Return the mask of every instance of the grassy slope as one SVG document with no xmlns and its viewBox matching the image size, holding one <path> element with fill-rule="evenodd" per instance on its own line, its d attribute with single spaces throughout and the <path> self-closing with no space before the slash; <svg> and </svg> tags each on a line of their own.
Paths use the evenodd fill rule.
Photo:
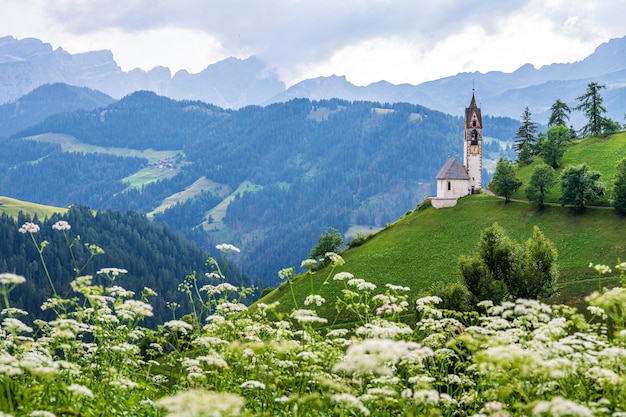
<svg viewBox="0 0 626 417">
<path fill-rule="evenodd" d="M 609 207 L 588 208 L 584 213 L 576 213 L 570 208 L 551 205 L 541 211 L 523 201 L 515 201 L 505 205 L 501 199 L 486 195 L 463 197 L 455 208 L 437 210 L 431 207 L 424 210 L 412 212 L 376 235 L 362 246 L 347 250 L 342 254 L 347 264 L 333 272 L 348 271 L 357 277 L 375 283 L 382 293 L 386 283 L 408 286 L 414 295 L 437 281 L 461 281 L 457 265 L 459 255 L 472 253 L 476 248 L 482 230 L 495 222 L 503 226 L 510 237 L 521 243 L 531 236 L 533 226 L 537 225 L 556 246 L 559 256 L 558 262 L 563 286 L 562 296 L 558 301 L 563 303 L 595 289 L 596 272 L 588 267 L 589 262 L 615 265 L 618 258 L 626 259 L 626 242 L 623 235 L 626 220 Z M 620 133 L 607 140 L 593 138 L 572 144 L 565 153 L 564 166 L 587 162 L 592 170 L 599 171 L 610 190 L 615 165 L 626 153 L 626 133 Z M 341 291 L 342 284 L 331 280 L 320 289 L 327 272 L 321 271 L 314 279 L 314 289 L 327 299 L 326 314 L 332 314 L 334 296 Z M 264 298 L 263 303 L 279 300 L 286 311 L 293 306 L 289 286 L 284 285 Z M 309 277 L 300 278 L 293 287 L 299 304 L 311 291 Z M 526 184 L 535 163 L 521 168 L 518 173 Z M 558 201 L 558 185 L 553 192 L 553 201 Z M 522 190 L 515 197 L 522 199 L 524 195 Z"/>
<path fill-rule="evenodd" d="M 64 152 L 95 153 L 99 153 L 108 154 L 116 156 L 123 156 L 145 158 L 151 163 L 163 160 L 174 160 L 185 154 L 182 150 L 157 151 L 153 149 L 140 150 L 127 148 L 104 147 L 83 143 L 75 137 L 69 135 L 49 133 L 26 138 L 26 139 L 59 144 Z M 145 167 L 136 173 L 124 179 L 132 187 L 139 188 L 143 185 L 163 179 L 171 178 L 180 172 L 179 168 L 170 169 L 166 169 L 154 167 Z"/>
<path fill-rule="evenodd" d="M 341 254 L 347 263 L 334 272 L 345 270 L 382 288 L 387 283 L 408 286 L 414 295 L 438 281 L 461 281 L 457 263 L 459 255 L 472 253 L 476 248 L 482 230 L 495 222 L 499 223 L 511 238 L 519 242 L 527 240 L 531 235 L 533 227 L 537 225 L 556 246 L 559 256 L 558 261 L 563 282 L 595 277 L 595 271 L 587 267 L 590 262 L 614 265 L 618 257 L 626 257 L 626 242 L 623 238 L 624 219 L 616 214 L 611 208 L 591 208 L 582 214 L 573 213 L 570 209 L 554 206 L 540 212 L 525 202 L 514 202 L 505 205 L 500 198 L 484 195 L 462 197 L 456 207 L 438 210 L 431 207 L 424 210 L 412 212 L 377 234 L 361 246 L 347 250 Z M 293 306 L 288 286 L 261 300 L 268 303 L 278 299 L 288 307 Z M 307 277 L 295 284 L 296 299 L 301 300 L 309 294 L 311 287 Z M 320 292 L 327 300 L 332 298 L 342 287 L 331 279 Z M 314 280 L 316 291 L 324 279 L 326 272 L 322 271 Z"/>
<path fill-rule="evenodd" d="M 570 144 L 566 150 L 563 160 L 562 167 L 557 170 L 558 175 L 564 167 L 573 166 L 586 162 L 590 170 L 599 172 L 601 175 L 601 181 L 605 182 L 607 188 L 607 192 L 605 197 L 598 202 L 601 204 L 608 205 L 610 194 L 613 187 L 613 179 L 615 171 L 615 167 L 619 160 L 626 157 L 626 132 L 622 132 L 605 138 L 590 138 Z M 528 184 L 533 168 L 544 161 L 537 157 L 531 164 L 519 167 L 518 175 L 523 182 L 521 189 L 512 198 L 525 199 L 525 184 Z M 552 188 L 547 196 L 546 201 L 558 204 L 558 199 L 560 195 L 560 184 L 555 184 Z"/>
<path fill-rule="evenodd" d="M 156 214 L 162 212 L 178 203 L 182 203 L 189 199 L 190 199 L 204 191 L 215 193 L 224 197 L 230 192 L 230 187 L 224 184 L 217 183 L 206 178 L 207 177 L 202 176 L 192 184 L 180 192 L 174 194 L 164 199 L 161 205 L 146 215 L 150 218 Z"/>
<path fill-rule="evenodd" d="M 0 196 L 0 212 L 6 213 L 9 216 L 16 218 L 20 211 L 24 213 L 29 214 L 32 218 L 35 214 L 42 219 L 48 217 L 56 213 L 64 213 L 68 209 L 43 205 L 22 201 L 7 197 Z"/>
</svg>

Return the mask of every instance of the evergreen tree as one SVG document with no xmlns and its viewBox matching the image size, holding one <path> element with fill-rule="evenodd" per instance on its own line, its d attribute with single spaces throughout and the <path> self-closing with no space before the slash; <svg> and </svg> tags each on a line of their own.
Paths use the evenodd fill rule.
<svg viewBox="0 0 626 417">
<path fill-rule="evenodd" d="M 612 206 L 621 214 L 626 214 L 626 158 L 624 158 L 617 164 L 612 197 Z"/>
<path fill-rule="evenodd" d="M 576 99 L 581 103 L 574 109 L 584 112 L 587 119 L 587 123 L 581 130 L 582 137 L 593 136 L 601 134 L 606 123 L 606 119 L 602 116 L 606 112 L 606 108 L 602 105 L 603 99 L 599 91 L 607 87 L 596 82 L 590 82 L 587 87 L 586 93 Z"/>
<path fill-rule="evenodd" d="M 537 123 L 533 122 L 531 118 L 531 114 L 528 107 L 526 107 L 522 115 L 522 124 L 518 129 L 515 137 L 519 139 L 514 142 L 514 148 L 518 153 L 526 144 L 530 149 L 532 154 L 536 154 L 537 136 L 537 131 L 538 127 Z"/>
<path fill-rule="evenodd" d="M 561 186 L 562 194 L 560 199 L 562 206 L 571 205 L 580 210 L 584 210 L 587 204 L 592 202 L 604 196 L 605 188 L 605 184 L 599 181 L 601 175 L 596 172 L 590 172 L 586 163 L 574 167 L 570 167 L 564 170 L 561 175 Z"/>
<path fill-rule="evenodd" d="M 505 198 L 505 203 L 510 202 L 510 197 L 521 187 L 522 183 L 520 179 L 516 175 L 512 161 L 508 158 L 500 158 L 497 164 L 495 173 L 488 187 L 493 192 L 497 195 Z"/>
<path fill-rule="evenodd" d="M 556 169 L 561 165 L 563 156 L 565 152 L 565 145 L 570 139 L 570 133 L 568 128 L 564 125 L 557 125 L 548 129 L 545 139 L 541 143 L 541 151 L 544 162 L 552 167 Z"/>
<path fill-rule="evenodd" d="M 558 98 L 551 107 L 551 114 L 548 122 L 548 126 L 557 126 L 561 125 L 566 126 L 569 119 L 569 115 L 571 112 L 571 110 L 567 104 L 559 99 Z"/>
<path fill-rule="evenodd" d="M 525 191 L 526 197 L 530 203 L 536 205 L 542 210 L 545 206 L 545 195 L 548 189 L 553 186 L 556 180 L 554 170 L 553 168 L 545 164 L 541 164 L 534 168 L 528 185 Z"/>
</svg>

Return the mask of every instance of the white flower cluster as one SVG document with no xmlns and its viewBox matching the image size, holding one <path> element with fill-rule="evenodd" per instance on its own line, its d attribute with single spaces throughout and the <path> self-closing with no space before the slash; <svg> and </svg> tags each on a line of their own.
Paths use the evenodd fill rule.
<svg viewBox="0 0 626 417">
<path fill-rule="evenodd" d="M 239 248 L 231 244 L 223 243 L 221 244 L 216 245 L 216 249 L 217 249 L 225 253 L 236 252 L 234 253 L 239 253 L 241 252 Z"/>
</svg>

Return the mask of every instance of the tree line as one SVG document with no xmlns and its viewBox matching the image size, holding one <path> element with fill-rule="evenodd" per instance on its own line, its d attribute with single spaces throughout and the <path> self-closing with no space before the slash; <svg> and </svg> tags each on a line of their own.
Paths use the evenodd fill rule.
<svg viewBox="0 0 626 417">
<path fill-rule="evenodd" d="M 577 98 L 579 105 L 573 108 L 584 113 L 588 122 L 578 131 L 566 125 L 572 109 L 558 98 L 552 106 L 546 134 L 537 134 L 538 126 L 531 118 L 528 108 L 524 110 L 521 124 L 516 135 L 518 139 L 514 145 L 517 152 L 517 164 L 528 164 L 536 157 L 541 157 L 543 162 L 534 168 L 525 192 L 527 200 L 541 209 L 545 207 L 546 193 L 559 181 L 561 188 L 560 202 L 562 206 L 571 206 L 579 210 L 583 210 L 605 195 L 607 185 L 600 181 L 600 174 L 591 170 L 586 163 L 564 168 L 558 177 L 555 170 L 561 167 L 566 146 L 578 137 L 585 138 L 591 136 L 605 136 L 619 131 L 623 128 L 619 123 L 604 116 L 606 112 L 600 90 L 606 87 L 592 81 L 587 88 L 586 93 Z M 501 158 L 498 162 L 495 173 L 489 185 L 489 189 L 509 202 L 513 194 L 521 187 L 522 183 L 516 174 L 513 161 L 507 158 Z M 626 214 L 626 157 L 616 164 L 611 204 L 619 213 Z"/>
</svg>

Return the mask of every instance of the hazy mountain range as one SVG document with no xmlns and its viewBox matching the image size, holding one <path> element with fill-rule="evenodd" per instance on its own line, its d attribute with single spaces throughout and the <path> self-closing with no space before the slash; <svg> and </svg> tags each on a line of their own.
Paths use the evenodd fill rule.
<svg viewBox="0 0 626 417">
<path fill-rule="evenodd" d="M 578 96 L 584 94 L 587 83 L 596 81 L 606 85 L 607 89 L 602 91 L 609 117 L 622 122 L 626 109 L 626 37 L 611 40 L 598 46 L 594 52 L 582 61 L 566 64 L 552 64 L 537 69 L 528 63 L 513 72 L 463 73 L 418 85 L 404 84 L 396 85 L 383 81 L 364 86 L 355 86 L 342 76 L 322 77 L 306 80 L 287 88 L 274 71 L 267 68 L 264 62 L 255 56 L 245 59 L 229 58 L 211 65 L 196 75 L 181 69 L 173 75 L 167 67 L 156 67 L 149 71 L 138 69 L 126 72 L 119 67 L 108 50 L 71 54 L 61 48 L 53 49 L 51 45 L 40 40 L 31 38 L 19 40 L 8 36 L 0 39 L 0 103 L 12 102 L 42 84 L 58 82 L 95 89 L 117 99 L 137 90 L 149 90 L 174 99 L 198 100 L 222 107 L 235 109 L 250 105 L 262 105 L 287 101 L 293 98 L 308 98 L 314 100 L 333 98 L 387 102 L 406 102 L 421 105 L 453 115 L 460 115 L 473 85 L 485 113 L 518 119 L 527 105 L 538 123 L 546 123 L 550 106 L 558 98 L 574 107 Z M 572 123 L 578 128 L 583 118 L 576 112 L 572 114 Z M 468 91 L 460 96 L 459 91 Z"/>
</svg>

